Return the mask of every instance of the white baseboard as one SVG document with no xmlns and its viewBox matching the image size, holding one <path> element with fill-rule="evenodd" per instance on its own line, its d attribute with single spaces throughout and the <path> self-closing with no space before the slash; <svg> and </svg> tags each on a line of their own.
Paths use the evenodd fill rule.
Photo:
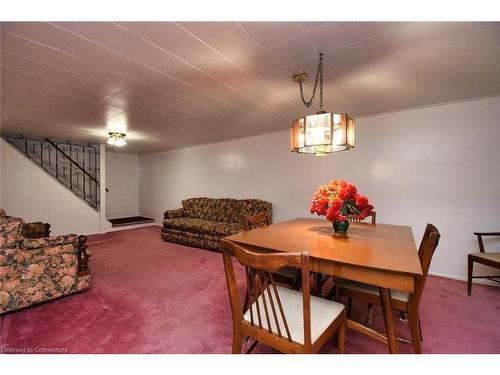
<svg viewBox="0 0 500 375">
<path fill-rule="evenodd" d="M 451 279 L 456 280 L 467 282 L 467 277 L 455 276 L 444 274 L 432 272 L 433 273 L 429 272 L 429 275 L 434 276 L 442 277 Z M 493 286 L 500 287 L 500 284 L 491 281 L 486 279 L 473 279 L 473 283 L 474 283 Z"/>
</svg>

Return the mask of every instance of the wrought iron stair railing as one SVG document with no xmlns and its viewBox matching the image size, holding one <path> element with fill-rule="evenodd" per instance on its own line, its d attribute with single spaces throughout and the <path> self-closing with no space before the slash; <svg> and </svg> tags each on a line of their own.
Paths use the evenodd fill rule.
<svg viewBox="0 0 500 375">
<path fill-rule="evenodd" d="M 69 142 L 57 142 L 46 138 L 40 139 L 27 138 L 20 136 L 2 134 L 2 138 L 18 150 L 37 165 L 93 208 L 99 212 L 100 200 L 99 163 L 99 146 L 94 144 L 77 144 Z"/>
</svg>

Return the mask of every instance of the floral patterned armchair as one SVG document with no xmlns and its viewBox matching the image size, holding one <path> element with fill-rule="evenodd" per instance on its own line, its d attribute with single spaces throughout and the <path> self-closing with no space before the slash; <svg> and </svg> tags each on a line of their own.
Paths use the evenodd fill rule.
<svg viewBox="0 0 500 375">
<path fill-rule="evenodd" d="M 48 237 L 48 226 L 42 223 L 33 223 L 25 224 L 22 219 L 5 215 L 5 211 L 0 208 L 0 314 L 4 313 L 63 296 L 88 289 L 91 284 L 91 278 L 88 262 L 89 257 L 86 252 L 86 237 L 73 234 L 53 237 Z"/>
</svg>

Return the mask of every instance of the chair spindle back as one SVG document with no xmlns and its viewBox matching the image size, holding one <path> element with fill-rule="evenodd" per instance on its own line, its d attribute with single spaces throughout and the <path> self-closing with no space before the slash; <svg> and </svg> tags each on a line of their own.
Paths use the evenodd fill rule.
<svg viewBox="0 0 500 375">
<path fill-rule="evenodd" d="M 241 247 L 227 240 L 222 240 L 222 250 L 232 312 L 233 322 L 244 330 L 246 326 L 257 328 L 270 334 L 276 335 L 279 339 L 292 342 L 292 338 L 280 295 L 279 290 L 273 278 L 274 273 L 287 266 L 293 266 L 302 270 L 303 309 L 304 329 L 304 345 L 311 347 L 310 304 L 309 271 L 309 258 L 307 252 L 295 253 L 255 253 Z M 245 269 L 247 288 L 247 296 L 250 315 L 250 321 L 244 320 L 240 297 L 238 292 L 232 259 L 233 255 Z M 277 332 L 273 332 L 271 328 L 275 328 Z"/>
<path fill-rule="evenodd" d="M 374 211 L 372 211 L 372 213 L 366 217 L 371 217 L 371 224 L 376 224 L 376 212 Z M 363 220 L 360 220 L 353 216 L 347 216 L 347 220 L 350 222 L 363 222 Z"/>
</svg>

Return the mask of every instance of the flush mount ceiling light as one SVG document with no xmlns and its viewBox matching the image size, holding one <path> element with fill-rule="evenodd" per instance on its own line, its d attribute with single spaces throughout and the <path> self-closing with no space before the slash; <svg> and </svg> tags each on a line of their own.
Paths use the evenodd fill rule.
<svg viewBox="0 0 500 375">
<path fill-rule="evenodd" d="M 320 53 L 316 76 L 312 96 L 308 102 L 304 98 L 302 83 L 308 78 L 306 72 L 298 72 L 293 75 L 293 80 L 299 83 L 301 97 L 302 101 L 306 107 L 310 107 L 316 94 L 317 87 L 319 81 L 319 110 L 316 114 L 306 115 L 304 117 L 294 120 L 291 130 L 291 151 L 299 153 L 309 153 L 319 156 L 334 152 L 348 150 L 355 147 L 355 121 L 349 117 L 346 113 L 328 113 L 323 110 L 323 53 Z"/>
<path fill-rule="evenodd" d="M 107 142 L 108 144 L 120 147 L 126 145 L 125 137 L 126 135 L 125 133 L 113 132 L 109 132 L 109 138 Z"/>
</svg>

